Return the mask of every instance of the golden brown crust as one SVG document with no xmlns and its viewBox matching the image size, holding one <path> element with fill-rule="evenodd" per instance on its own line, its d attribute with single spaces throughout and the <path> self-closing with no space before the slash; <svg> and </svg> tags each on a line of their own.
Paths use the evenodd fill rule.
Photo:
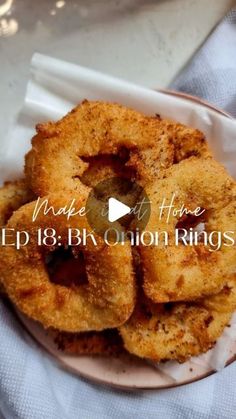
<svg viewBox="0 0 236 419">
<path fill-rule="evenodd" d="M 44 260 L 45 246 L 38 246 L 37 229 L 53 227 L 61 237 L 61 243 L 67 243 L 68 228 L 86 229 L 87 233 L 92 232 L 85 217 L 75 216 L 69 222 L 65 214 L 57 217 L 40 213 L 35 223 L 32 222 L 32 216 L 35 206 L 35 201 L 20 208 L 9 221 L 7 226 L 19 230 L 25 230 L 30 234 L 31 240 L 29 245 L 18 250 L 14 247 L 0 248 L 0 265 L 3 283 L 8 295 L 20 310 L 30 317 L 40 322 L 46 327 L 52 327 L 61 331 L 76 332 L 112 328 L 124 323 L 128 319 L 134 308 L 135 291 L 131 249 L 130 245 L 127 241 L 124 245 L 119 244 L 114 247 L 106 246 L 101 238 L 96 237 L 97 247 L 90 241 L 80 248 L 85 258 L 88 283 L 75 288 L 62 286 L 51 282 Z M 72 200 L 73 196 L 60 197 L 52 194 L 49 198 L 49 206 L 53 206 L 56 211 Z M 86 201 L 87 197 L 82 197 L 74 202 L 76 208 L 81 208 Z"/>
<path fill-rule="evenodd" d="M 236 231 L 236 192 L 235 183 L 222 166 L 211 158 L 206 159 L 198 158 L 189 158 L 163 172 L 163 178 L 158 180 L 147 187 L 146 191 L 152 203 L 152 211 L 146 230 L 160 233 L 164 231 L 168 233 L 168 246 L 165 246 L 164 239 L 156 246 L 146 247 L 140 245 L 140 250 L 144 273 L 144 289 L 147 296 L 155 302 L 164 302 L 190 300 L 219 292 L 225 284 L 225 278 L 236 271 L 236 246 L 223 246 L 224 240 L 223 233 L 230 230 Z M 222 246 L 216 251 L 211 245 L 200 242 L 196 245 L 185 245 L 181 242 L 177 243 L 175 235 L 180 216 L 172 213 L 168 221 L 166 210 L 160 220 L 160 207 L 165 199 L 165 204 L 169 206 L 174 195 L 174 207 L 180 209 L 183 204 L 187 208 L 193 210 L 199 207 L 205 210 L 204 219 L 205 225 L 204 229 L 208 235 L 217 228 L 222 237 Z"/>
<path fill-rule="evenodd" d="M 6 182 L 0 189 L 0 226 L 4 226 L 15 210 L 16 210 L 23 205 L 31 201 L 35 198 L 34 194 L 28 189 L 25 179 L 10 182 Z"/>
<path fill-rule="evenodd" d="M 180 362 L 186 361 L 189 357 L 198 355 L 207 351 L 213 347 L 216 341 L 221 335 L 225 327 L 227 326 L 236 307 L 236 279 L 228 280 L 228 283 L 219 294 L 198 301 L 186 303 L 173 303 L 168 305 L 152 303 L 148 300 L 139 301 L 133 314 L 128 322 L 119 328 L 122 337 L 124 342 L 125 349 L 131 353 L 142 358 L 148 358 L 158 362 L 168 360 L 176 360 Z"/>
<path fill-rule="evenodd" d="M 65 189 L 77 190 L 82 187 L 83 182 L 81 178 L 88 167 L 88 163 L 83 158 L 93 157 L 102 154 L 116 155 L 123 146 L 131 153 L 126 165 L 135 170 L 137 180 L 144 184 L 155 180 L 160 170 L 191 156 L 208 157 L 210 153 L 203 133 L 176 122 L 144 115 L 136 111 L 114 103 L 94 102 L 85 100 L 57 123 L 37 124 L 37 134 L 32 141 L 32 150 L 26 155 L 25 173 L 31 187 L 39 196 L 44 196 L 53 191 Z M 63 173 L 55 169 L 55 166 L 63 168 Z M 63 183 L 60 176 L 64 176 Z"/>
<path fill-rule="evenodd" d="M 205 158 L 211 156 L 211 152 L 206 141 L 205 135 L 200 131 L 174 121 L 168 120 L 161 120 L 161 124 L 163 128 L 163 132 L 168 133 L 174 146 L 174 163 L 178 163 L 181 161 L 190 157 L 203 157 Z"/>
<path fill-rule="evenodd" d="M 32 148 L 26 157 L 25 172 L 30 185 L 37 195 L 44 196 L 52 192 L 65 189 L 74 190 L 83 189 L 83 185 L 79 178 L 83 175 L 88 165 L 83 159 L 101 154 L 117 154 L 123 146 L 134 153 L 147 149 L 155 149 L 159 151 L 154 155 L 156 166 L 160 168 L 165 165 L 173 164 L 173 149 L 168 134 L 163 133 L 158 119 L 145 116 L 136 111 L 117 104 L 101 102 L 93 102 L 85 101 L 56 123 L 49 123 L 37 126 L 37 134 L 32 141 Z M 59 166 L 63 171 L 57 170 Z"/>
<path fill-rule="evenodd" d="M 0 189 L 0 228 L 5 226 L 8 220 L 16 210 L 26 203 L 34 199 L 34 195 L 28 188 L 25 179 L 9 182 L 5 182 L 3 186 Z M 5 293 L 3 285 L 1 282 L 1 270 L 0 272 L 0 293 Z"/>
</svg>

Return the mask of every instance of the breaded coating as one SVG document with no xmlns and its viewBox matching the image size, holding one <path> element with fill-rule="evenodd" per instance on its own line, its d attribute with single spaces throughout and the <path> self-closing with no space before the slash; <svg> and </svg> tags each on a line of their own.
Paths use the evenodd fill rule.
<svg viewBox="0 0 236 419">
<path fill-rule="evenodd" d="M 165 231 L 168 235 L 168 244 L 164 239 L 160 239 L 159 244 L 147 247 L 140 245 L 140 251 L 144 273 L 144 291 L 149 298 L 156 302 L 162 302 L 190 300 L 219 292 L 224 286 L 225 278 L 236 272 L 236 244 L 229 246 L 229 241 L 223 237 L 225 231 L 236 231 L 236 188 L 235 182 L 221 165 L 212 159 L 190 158 L 164 171 L 163 178 L 147 186 L 146 191 L 152 203 L 151 217 L 145 230 L 158 233 L 162 238 Z M 203 215 L 205 224 L 205 236 L 208 242 L 203 242 L 203 237 L 196 243 L 184 243 L 176 239 L 176 228 L 181 218 L 180 213 L 174 214 L 172 208 L 170 218 L 167 219 L 169 209 L 165 209 L 162 213 L 160 209 L 163 203 L 168 206 L 172 201 L 174 208 L 179 210 L 182 206 L 193 211 L 198 207 L 205 210 Z M 222 238 L 222 243 L 218 250 L 209 243 L 209 235 L 217 229 Z M 217 241 L 215 235 L 213 242 Z"/>
<path fill-rule="evenodd" d="M 34 195 L 28 188 L 24 179 L 22 179 L 17 181 L 7 182 L 0 188 L 0 228 L 5 226 L 8 220 L 14 212 L 19 208 L 26 203 L 31 201 L 34 199 Z M 1 269 L 0 271 L 0 293 L 5 293 L 4 287 L 1 282 Z M 1 239 L 0 241 L 0 247 L 1 245 Z"/>
<path fill-rule="evenodd" d="M 43 324 L 45 328 L 51 327 L 63 331 L 73 332 L 90 331 L 98 331 L 108 328 L 114 328 L 124 323 L 130 316 L 133 310 L 135 301 L 135 289 L 131 249 L 130 243 L 119 244 L 114 247 L 105 245 L 102 239 L 94 235 L 96 243 L 88 238 L 87 243 L 78 247 L 84 255 L 88 283 L 78 286 L 68 287 L 57 284 L 51 282 L 46 265 L 45 258 L 50 249 L 38 244 L 38 229 L 54 228 L 61 237 L 60 241 L 65 247 L 68 242 L 68 228 L 76 228 L 81 231 L 85 230 L 87 234 L 92 233 L 85 216 L 77 215 L 68 220 L 65 214 L 54 216 L 50 213 L 45 214 L 40 212 L 36 221 L 32 222 L 32 217 L 35 207 L 35 201 L 22 207 L 15 213 L 6 225 L 19 231 L 24 230 L 30 234 L 30 243 L 18 250 L 14 247 L 5 247 L 0 249 L 0 269 L 2 273 L 2 281 L 9 297 L 23 313 Z M 74 199 L 73 195 L 60 196 L 56 194 L 48 197 L 49 207 L 53 206 L 56 212 Z M 86 202 L 87 196 L 74 201 L 75 208 L 82 208 Z"/>
<path fill-rule="evenodd" d="M 35 198 L 34 194 L 28 188 L 25 179 L 20 180 L 11 182 L 6 182 L 0 189 L 0 226 L 4 226 L 15 210 L 16 210 L 23 205 L 31 201 Z"/>
<path fill-rule="evenodd" d="M 160 126 L 163 135 L 167 135 L 168 136 L 173 147 L 173 150 L 169 147 L 165 155 L 165 150 L 161 150 L 161 153 L 159 149 L 154 147 L 147 148 L 144 150 L 135 150 L 134 154 L 131 150 L 130 159 L 127 165 L 132 167 L 136 167 L 138 179 L 145 185 L 148 182 L 154 181 L 159 177 L 160 167 L 156 165 L 156 162 L 160 153 L 162 156 L 161 168 L 168 168 L 172 159 L 174 164 L 176 164 L 183 160 L 193 156 L 201 158 L 202 157 L 206 158 L 212 155 L 210 150 L 206 141 L 205 135 L 200 131 L 174 121 L 159 118 Z M 145 178 L 145 182 L 141 181 Z M 172 156 L 169 155 L 172 151 Z"/>
<path fill-rule="evenodd" d="M 126 350 L 135 355 L 142 358 L 147 358 L 157 362 L 169 360 L 175 360 L 181 362 L 185 361 L 192 356 L 198 355 L 207 351 L 213 347 L 216 341 L 221 335 L 224 329 L 229 323 L 232 315 L 236 307 L 236 278 L 231 278 L 220 293 L 195 302 L 183 303 L 155 304 L 149 301 L 151 300 L 138 301 L 135 311 L 128 322 L 119 328 L 124 344 Z"/>
<path fill-rule="evenodd" d="M 174 147 L 168 146 L 164 144 L 159 143 L 160 147 L 156 146 L 147 147 L 146 149 L 142 150 L 135 149 L 130 152 L 130 158 L 126 165 L 128 167 L 135 170 L 135 178 L 144 188 L 147 184 L 156 180 L 159 176 L 162 170 L 167 168 L 171 166 L 174 160 Z M 167 132 L 167 135 L 170 140 L 171 138 Z M 162 156 L 160 161 L 160 155 Z"/>
<path fill-rule="evenodd" d="M 161 124 L 163 128 L 163 133 L 168 133 L 174 146 L 174 163 L 177 163 L 181 161 L 190 157 L 207 157 L 211 156 L 211 152 L 206 141 L 205 135 L 200 131 L 174 121 L 162 119 Z"/>
<path fill-rule="evenodd" d="M 160 125 L 160 121 L 156 118 L 146 116 L 136 111 L 117 104 L 101 102 L 93 102 L 85 101 L 58 122 L 52 123 L 40 124 L 36 127 L 37 135 L 33 138 L 31 151 L 27 154 L 25 162 L 25 172 L 31 188 L 38 196 L 44 196 L 50 193 L 65 190 L 83 190 L 83 184 L 80 179 L 89 164 L 83 159 L 101 154 L 118 154 L 123 147 L 134 154 L 146 149 L 156 151 L 149 156 L 155 158 L 155 169 L 169 166 L 173 161 L 173 147 L 168 134 L 164 133 Z"/>
<path fill-rule="evenodd" d="M 115 356 L 124 352 L 122 340 L 118 333 L 118 331 L 114 329 L 110 329 L 102 332 L 86 332 L 78 334 L 71 334 L 63 332 L 53 332 L 53 337 L 56 344 L 59 350 L 61 350 L 65 353 L 72 355 L 92 355 Z"/>
</svg>

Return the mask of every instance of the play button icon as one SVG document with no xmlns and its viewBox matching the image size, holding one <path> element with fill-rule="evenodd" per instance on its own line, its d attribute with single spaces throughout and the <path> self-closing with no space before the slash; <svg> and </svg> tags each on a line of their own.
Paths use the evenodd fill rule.
<svg viewBox="0 0 236 419">
<path fill-rule="evenodd" d="M 112 177 L 104 180 L 95 185 L 91 190 L 86 205 L 86 212 L 89 225 L 96 234 L 104 238 L 104 234 L 109 230 L 109 237 L 114 236 L 114 241 L 119 241 L 119 234 L 132 231 L 135 229 L 141 233 L 145 228 L 148 222 L 150 214 L 150 202 L 142 186 L 136 182 L 126 178 L 118 177 Z"/>
<path fill-rule="evenodd" d="M 108 218 L 109 222 L 114 222 L 126 215 L 130 213 L 131 209 L 130 207 L 116 199 L 112 197 L 108 199 Z"/>
</svg>

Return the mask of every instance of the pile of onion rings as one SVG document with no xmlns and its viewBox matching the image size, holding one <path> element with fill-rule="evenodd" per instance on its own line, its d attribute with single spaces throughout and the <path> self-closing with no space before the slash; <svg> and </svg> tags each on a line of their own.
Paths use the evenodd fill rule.
<svg viewBox="0 0 236 419">
<path fill-rule="evenodd" d="M 100 355 L 113 356 L 127 351 L 136 356 L 157 362 L 171 360 L 182 362 L 211 349 L 229 323 L 236 306 L 236 245 L 229 248 L 222 247 L 211 253 L 205 243 L 190 247 L 176 245 L 174 239 L 177 226 L 181 224 L 187 228 L 198 223 L 176 213 L 169 216 L 168 223 L 158 215 L 163 200 L 170 202 L 174 194 L 177 207 L 183 204 L 190 209 L 198 207 L 204 211 L 203 222 L 207 231 L 236 230 L 236 184 L 221 164 L 215 161 L 203 133 L 174 121 L 165 120 L 158 116 L 148 116 L 118 104 L 85 100 L 59 121 L 37 125 L 31 148 L 25 158 L 25 179 L 6 184 L 0 190 L 0 226 L 15 230 L 25 230 L 31 233 L 29 246 L 17 249 L 13 246 L 0 246 L 0 281 L 8 297 L 22 313 L 42 324 L 54 340 L 60 350 L 77 355 Z M 167 230 L 171 240 L 168 245 L 152 246 L 139 245 L 133 250 L 129 241 L 113 247 L 108 247 L 101 237 L 96 237 L 98 245 L 94 247 L 90 243 L 72 250 L 67 247 L 65 237 L 67 228 L 79 228 L 91 231 L 87 218 L 77 216 L 69 220 L 64 213 L 57 217 L 50 214 L 40 214 L 36 221 L 32 221 L 36 199 L 47 199 L 49 205 L 56 209 L 62 208 L 70 198 L 81 206 L 85 203 L 92 188 L 101 181 L 117 176 L 137 182 L 144 188 L 151 200 L 151 214 L 147 228 L 150 232 Z M 62 249 L 52 243 L 50 247 L 39 246 L 35 231 L 52 227 L 60 234 Z"/>
</svg>

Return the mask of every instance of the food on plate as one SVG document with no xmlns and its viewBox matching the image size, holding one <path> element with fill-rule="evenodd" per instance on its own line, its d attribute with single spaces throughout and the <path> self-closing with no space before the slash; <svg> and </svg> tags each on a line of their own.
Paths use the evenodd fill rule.
<svg viewBox="0 0 236 419">
<path fill-rule="evenodd" d="M 164 119 L 160 121 L 163 128 L 163 131 L 168 133 L 171 137 L 171 141 L 174 146 L 174 163 L 177 163 L 187 158 L 195 156 L 196 157 L 207 157 L 212 155 L 210 150 L 206 141 L 205 135 L 201 131 L 189 127 L 174 121 Z"/>
<path fill-rule="evenodd" d="M 34 197 L 33 193 L 29 190 L 26 184 L 25 180 L 22 179 L 17 181 L 7 182 L 0 188 L 0 227 L 4 227 L 8 220 L 11 216 L 13 212 L 26 203 L 32 201 Z M 1 282 L 1 265 L 0 267 L 0 292 L 6 293 Z M 0 244 L 1 246 L 1 241 Z"/>
<path fill-rule="evenodd" d="M 75 355 L 99 355 L 112 356 L 121 354 L 124 350 L 122 340 L 117 330 L 113 329 L 109 329 L 101 332 L 87 332 L 76 334 L 54 331 L 51 333 L 55 343 L 58 349 L 68 354 Z"/>
<path fill-rule="evenodd" d="M 163 178 L 147 186 L 146 191 L 152 202 L 152 212 L 146 230 L 156 232 L 167 231 L 169 240 L 167 246 L 164 240 L 157 246 L 146 247 L 140 245 L 140 251 L 144 272 L 144 291 L 149 298 L 156 302 L 162 302 L 190 300 L 219 292 L 223 287 L 228 276 L 236 272 L 236 246 L 229 246 L 229 242 L 224 237 L 218 249 L 214 245 L 218 235 L 231 230 L 236 231 L 236 193 L 235 182 L 221 165 L 211 158 L 196 158 L 192 157 L 179 163 L 166 170 L 163 174 Z M 176 229 L 180 220 L 180 214 L 166 208 L 160 213 L 160 209 L 163 203 L 167 206 L 172 203 L 174 207 L 179 209 L 184 204 L 185 208 L 195 210 L 198 206 L 203 216 L 205 234 L 200 235 L 197 244 L 193 242 L 191 246 L 186 246 Z M 217 233 L 212 243 L 209 242 L 210 232 Z M 231 212 L 227 209 L 231 204 Z M 185 231 L 186 236 L 189 231 Z"/>
<path fill-rule="evenodd" d="M 0 279 L 9 298 L 21 312 L 42 325 L 60 350 L 72 355 L 101 355 L 112 356 L 126 352 L 156 362 L 171 360 L 182 362 L 191 357 L 208 351 L 222 334 L 236 308 L 236 248 L 224 234 L 225 231 L 236 231 L 236 182 L 214 158 L 203 133 L 179 123 L 156 116 L 147 116 L 137 111 L 118 104 L 85 100 L 61 120 L 37 125 L 31 148 L 25 159 L 25 180 L 7 183 L 0 191 L 0 225 L 18 231 L 26 231 L 29 235 L 29 243 L 24 246 L 0 246 Z M 131 234 L 136 228 L 135 219 L 129 216 L 111 226 L 126 234 L 126 240 L 109 246 L 98 233 L 109 224 L 107 218 L 101 219 L 94 229 L 89 224 L 89 216 L 79 214 L 69 217 L 65 209 L 71 201 L 75 208 L 86 208 L 88 196 L 92 199 L 95 220 L 99 219 L 102 206 L 114 192 L 113 185 L 117 187 L 118 199 L 133 209 L 143 190 L 150 200 L 151 215 L 145 230 L 151 234 L 166 232 L 169 241 L 146 245 L 149 235 L 135 246 L 131 243 Z M 72 234 L 68 243 L 68 230 L 86 231 L 85 240 L 79 243 L 76 236 Z M 95 187 L 110 178 L 119 180 L 105 187 L 105 192 Z M 55 229 L 54 241 L 49 232 L 45 243 L 39 233 L 48 229 Z M 35 206 L 44 202 L 49 210 L 39 211 L 35 217 Z M 124 179 L 129 181 L 129 186 L 119 189 Z"/>
<path fill-rule="evenodd" d="M 169 147 L 169 151 L 164 159 L 164 153 L 162 153 L 162 168 L 166 168 L 170 167 L 170 160 L 174 164 L 178 163 L 183 160 L 193 156 L 198 157 L 208 157 L 212 155 L 207 144 L 204 134 L 198 130 L 186 126 L 176 122 L 159 118 L 160 127 L 162 134 L 166 134 L 170 140 L 170 142 L 173 146 L 173 148 Z M 126 165 L 131 167 L 136 168 L 136 177 L 144 186 L 148 183 L 154 181 L 159 177 L 160 171 L 160 167 L 156 163 L 160 155 L 159 147 L 148 147 L 142 150 L 135 150 L 134 153 L 131 149 L 130 158 Z M 172 152 L 172 156 L 169 154 Z"/>
<path fill-rule="evenodd" d="M 118 326 L 125 322 L 133 311 L 135 295 L 135 290 L 131 249 L 129 242 L 115 246 L 106 246 L 102 238 L 96 237 L 96 247 L 92 240 L 87 240 L 86 245 L 79 247 L 85 258 L 87 278 L 88 282 L 78 287 L 66 287 L 51 282 L 44 258 L 48 255 L 48 249 L 45 245 L 38 246 L 38 229 L 45 229 L 53 226 L 60 235 L 60 244 L 67 243 L 68 227 L 73 228 L 86 229 L 88 235 L 90 230 L 86 217 L 75 216 L 69 222 L 65 214 L 55 217 L 41 212 L 35 222 L 31 221 L 35 206 L 35 201 L 20 208 L 7 223 L 7 227 L 13 228 L 18 231 L 26 231 L 30 233 L 30 245 L 17 249 L 13 247 L 0 248 L 0 263 L 2 275 L 2 281 L 9 297 L 23 313 L 43 324 L 46 328 L 51 327 L 64 331 L 73 332 L 88 331 L 93 330 L 97 331 Z M 65 204 L 65 198 L 52 194 L 49 198 L 49 206 L 53 206 L 57 210 Z M 80 209 L 83 205 L 81 193 L 76 206 Z M 66 199 L 70 199 L 67 194 Z"/>
<path fill-rule="evenodd" d="M 155 166 L 160 168 L 170 165 L 173 160 L 173 147 L 167 134 L 162 132 L 158 118 L 148 117 L 136 111 L 117 104 L 84 101 L 61 120 L 55 123 L 39 124 L 37 128 L 37 134 L 32 141 L 32 148 L 26 157 L 25 172 L 31 188 L 38 196 L 45 196 L 52 192 L 57 192 L 65 189 L 79 191 L 84 187 L 80 179 L 88 166 L 86 158 L 102 154 L 118 154 L 124 147 L 134 153 L 147 149 L 154 150 Z"/>
<path fill-rule="evenodd" d="M 34 196 L 32 192 L 28 189 L 25 180 L 16 180 L 18 181 L 6 182 L 0 189 L 0 226 L 4 226 L 14 211 L 26 203 L 33 200 Z"/>
<path fill-rule="evenodd" d="M 134 176 L 133 170 L 125 165 L 126 160 L 127 156 L 104 155 L 100 155 L 87 159 L 88 167 L 85 171 L 81 177 L 81 180 L 83 184 L 91 188 L 95 186 L 106 179 L 110 179 L 115 177 L 122 178 L 132 179 Z"/>
<path fill-rule="evenodd" d="M 129 352 L 141 358 L 147 358 L 157 362 L 168 360 L 176 360 L 182 363 L 192 356 L 195 356 L 205 352 L 212 348 L 224 329 L 229 323 L 233 313 L 236 308 L 236 277 L 232 277 L 226 284 L 219 294 L 192 302 L 182 303 L 155 304 L 143 297 L 137 304 L 134 312 L 130 319 L 123 325 L 119 328 L 124 344 L 125 349 Z"/>
</svg>

